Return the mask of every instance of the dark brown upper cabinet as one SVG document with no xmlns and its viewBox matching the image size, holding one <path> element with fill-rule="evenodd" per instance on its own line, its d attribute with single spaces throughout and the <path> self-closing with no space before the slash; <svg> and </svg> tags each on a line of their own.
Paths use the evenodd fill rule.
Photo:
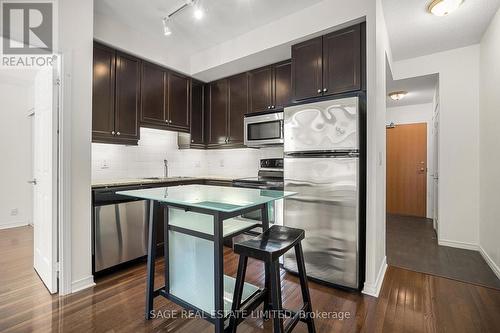
<svg viewBox="0 0 500 333">
<path fill-rule="evenodd" d="M 228 140 L 227 135 L 227 126 L 228 104 L 228 79 L 222 79 L 210 83 L 209 88 L 208 122 L 206 126 L 208 136 L 207 139 L 209 145 L 217 145 L 226 144 Z"/>
<path fill-rule="evenodd" d="M 291 63 L 289 60 L 280 63 L 264 67 L 250 72 L 249 77 L 249 98 L 250 102 L 249 109 L 249 113 L 255 113 L 269 111 L 269 110 L 282 108 L 291 102 Z"/>
<path fill-rule="evenodd" d="M 292 80 L 293 100 L 302 100 L 320 95 L 322 91 L 322 37 L 318 37 L 292 46 Z"/>
<path fill-rule="evenodd" d="M 139 137 L 140 71 L 140 60 L 129 55 L 114 50 L 101 44 L 95 43 L 94 48 L 93 81 L 92 138 L 93 142 L 100 142 L 126 144 L 137 144 Z"/>
<path fill-rule="evenodd" d="M 140 60 L 134 57 L 121 53 L 117 53 L 116 62 L 116 82 L 115 105 L 115 130 L 116 134 L 120 139 L 138 142 L 139 137 L 139 116 L 140 94 Z"/>
<path fill-rule="evenodd" d="M 249 98 L 248 97 L 249 84 L 248 73 L 242 73 L 229 78 L 228 81 L 229 109 L 228 107 L 228 124 L 227 143 L 232 144 L 243 144 L 244 140 L 244 132 L 243 134 L 244 126 L 244 116 L 248 111 Z"/>
<path fill-rule="evenodd" d="M 191 123 L 190 131 L 191 135 L 191 145 L 205 145 L 205 135 L 204 126 L 205 122 L 204 115 L 204 110 L 205 100 L 204 95 L 205 85 L 201 82 L 193 80 L 192 82 L 191 99 L 191 115 L 190 119 Z"/>
<path fill-rule="evenodd" d="M 159 66 L 145 62 L 143 62 L 142 70 L 141 91 L 141 124 L 148 123 L 153 125 L 157 124 L 165 124 L 167 118 L 165 113 L 166 89 L 166 70 Z"/>
<path fill-rule="evenodd" d="M 145 127 L 151 127 L 161 129 L 169 129 L 181 131 L 189 131 L 190 125 L 190 97 L 191 81 L 189 77 L 168 70 L 160 66 L 145 62 L 142 67 L 141 94 L 141 125 Z"/>
<path fill-rule="evenodd" d="M 292 99 L 292 81 L 291 60 L 287 60 L 287 61 L 276 64 L 273 67 L 273 92 L 274 100 L 273 105 L 272 103 L 273 108 L 280 109 L 286 106 L 291 103 Z"/>
<path fill-rule="evenodd" d="M 362 63 L 364 57 L 362 53 L 364 42 L 362 38 L 362 28 L 365 24 L 359 24 L 292 46 L 292 76 L 293 98 L 296 101 L 322 96 L 338 94 L 362 89 L 363 68 Z"/>
<path fill-rule="evenodd" d="M 334 94 L 352 91 L 360 90 L 361 86 L 361 40 L 360 25 L 356 25 L 351 27 L 323 36 L 323 87 L 322 89 L 325 94 Z"/>
<path fill-rule="evenodd" d="M 273 103 L 273 91 L 272 87 L 273 81 L 273 71 L 272 66 L 268 66 L 251 71 L 249 76 L 250 78 L 250 112 L 253 113 L 268 111 L 271 107 Z"/>
<path fill-rule="evenodd" d="M 109 139 L 114 137 L 114 131 L 115 113 L 114 109 L 115 95 L 115 69 L 116 55 L 114 50 L 99 44 L 95 44 L 93 54 L 93 85 L 92 108 L 92 137 L 93 141 L 97 141 Z"/>
<path fill-rule="evenodd" d="M 189 77 L 170 71 L 168 74 L 168 111 L 167 115 L 168 125 L 184 131 L 189 131 L 190 125 L 189 117 L 190 115 L 190 93 L 191 81 Z"/>
</svg>

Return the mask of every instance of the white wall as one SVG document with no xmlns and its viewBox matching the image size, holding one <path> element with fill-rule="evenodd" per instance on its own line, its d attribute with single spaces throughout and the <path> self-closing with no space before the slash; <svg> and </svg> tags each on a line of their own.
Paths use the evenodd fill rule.
<svg viewBox="0 0 500 333">
<path fill-rule="evenodd" d="M 71 189 L 71 193 L 64 193 L 65 199 L 70 201 L 71 212 L 69 216 L 62 216 L 63 223 L 71 227 L 71 238 L 63 241 L 70 244 L 71 252 L 71 274 L 69 290 L 63 290 L 62 293 L 74 291 L 93 285 L 93 278 L 91 272 L 91 126 L 92 92 L 93 16 L 93 0 L 65 0 L 59 1 L 58 14 L 59 49 L 63 56 L 63 119 L 65 126 L 63 133 L 68 130 L 69 140 L 64 157 L 65 161 L 70 163 L 70 172 L 68 176 Z"/>
<path fill-rule="evenodd" d="M 177 144 L 177 132 L 150 129 L 141 127 L 141 139 L 138 146 L 129 146 L 92 143 L 92 180 L 96 182 L 109 180 L 164 176 L 163 160 L 167 158 L 169 167 L 169 177 L 179 176 L 200 177 L 212 176 L 226 178 L 256 177 L 259 167 L 259 160 L 263 158 L 278 158 L 283 156 L 283 148 L 245 149 L 236 149 L 204 150 L 189 149 L 179 150 Z"/>
<path fill-rule="evenodd" d="M 434 107 L 433 103 L 427 103 L 425 104 L 420 104 L 397 107 L 391 107 L 387 108 L 386 117 L 386 124 L 394 123 L 395 125 L 402 124 L 426 123 L 427 125 L 427 192 L 426 196 L 427 208 L 426 214 L 427 218 L 433 218 L 433 203 L 434 199 L 433 194 L 433 186 L 434 164 L 433 160 L 434 156 L 433 127 L 433 113 Z"/>
<path fill-rule="evenodd" d="M 490 26 L 481 40 L 480 73 L 480 176 L 480 222 L 479 227 L 480 233 L 479 238 L 481 250 L 500 279 L 500 208 L 499 201 L 500 177 L 499 173 L 500 167 L 500 79 L 500 9 L 496 14 Z"/>
<path fill-rule="evenodd" d="M 439 133 L 439 191 L 438 198 L 439 206 L 438 215 L 439 223 L 438 236 L 440 244 L 445 245 L 477 249 L 479 238 L 479 229 L 478 225 L 479 217 L 479 45 L 473 45 L 468 47 L 456 49 L 393 63 L 392 72 L 395 80 L 430 74 L 439 73 L 440 116 Z"/>
<path fill-rule="evenodd" d="M 32 224 L 32 185 L 26 182 L 33 178 L 32 167 L 32 118 L 27 116 L 33 106 L 33 88 L 32 83 L 5 76 L 4 71 L 0 69 L 0 103 L 1 107 L 0 118 L 0 132 L 2 136 L 0 140 L 0 150 L 2 154 L 2 161 L 0 168 L 1 183 L 4 190 L 0 192 L 0 229 Z"/>
<path fill-rule="evenodd" d="M 155 36 L 139 32 L 113 17 L 99 13 L 95 13 L 94 20 L 94 38 L 109 45 L 123 50 L 127 52 L 156 63 L 176 70 L 190 75 L 189 56 L 178 53 L 176 48 L 168 47 L 163 36 Z"/>
</svg>

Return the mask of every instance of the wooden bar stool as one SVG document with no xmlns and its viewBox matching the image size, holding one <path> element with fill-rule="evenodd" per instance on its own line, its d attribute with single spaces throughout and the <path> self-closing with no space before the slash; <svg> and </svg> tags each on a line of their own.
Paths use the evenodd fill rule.
<svg viewBox="0 0 500 333">
<path fill-rule="evenodd" d="M 275 333 L 290 333 L 299 321 L 307 323 L 309 333 L 316 332 L 312 314 L 312 309 L 301 243 L 304 238 L 305 234 L 304 230 L 274 225 L 263 233 L 255 238 L 239 243 L 234 243 L 234 252 L 240 255 L 232 307 L 233 315 L 231 316 L 229 328 L 231 332 L 236 332 L 237 326 L 242 320 L 236 314 L 240 307 L 242 296 L 248 258 L 252 258 L 263 261 L 270 273 L 270 290 L 265 291 L 271 295 L 269 307 L 272 311 L 273 324 Z M 282 309 L 282 303 L 279 258 L 293 247 L 295 248 L 296 257 L 303 301 L 303 307 L 297 312 Z M 290 316 L 291 319 L 284 328 L 284 316 Z M 266 303 L 263 310 L 267 309 Z"/>
</svg>

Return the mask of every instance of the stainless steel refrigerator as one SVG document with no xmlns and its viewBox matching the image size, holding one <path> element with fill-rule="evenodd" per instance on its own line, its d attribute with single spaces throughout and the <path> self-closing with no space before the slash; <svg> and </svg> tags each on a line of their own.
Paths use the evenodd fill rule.
<svg viewBox="0 0 500 333">
<path fill-rule="evenodd" d="M 299 193 L 285 200 L 284 217 L 284 225 L 304 229 L 307 236 L 302 243 L 306 265 L 307 276 L 331 284 L 358 289 L 360 281 L 359 269 L 360 257 L 359 231 L 360 227 L 359 193 L 360 187 L 360 164 L 359 159 L 360 127 L 359 96 L 318 102 L 289 107 L 284 109 L 284 187 L 286 191 L 291 191 Z M 290 251 L 284 258 L 284 269 L 297 272 L 297 267 L 294 252 Z"/>
</svg>

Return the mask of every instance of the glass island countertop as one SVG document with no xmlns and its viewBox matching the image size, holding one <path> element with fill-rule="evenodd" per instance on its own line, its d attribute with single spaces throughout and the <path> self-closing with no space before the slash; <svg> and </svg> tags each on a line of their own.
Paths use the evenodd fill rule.
<svg viewBox="0 0 500 333">
<path fill-rule="evenodd" d="M 127 196 L 149 200 L 153 200 L 162 203 L 168 203 L 186 206 L 206 209 L 229 213 L 236 212 L 254 206 L 267 203 L 296 194 L 293 192 L 289 192 L 272 190 L 229 187 L 214 186 L 206 185 L 181 185 L 179 186 L 152 188 L 136 190 L 120 191 L 116 192 L 117 194 Z"/>
<path fill-rule="evenodd" d="M 258 227 L 265 231 L 269 226 L 268 209 L 272 202 L 295 194 L 295 192 L 202 185 L 182 185 L 178 186 L 153 188 L 115 192 L 117 194 L 150 201 L 150 205 L 162 205 L 165 212 L 163 221 L 156 221 L 155 214 L 151 214 L 155 209 L 149 209 L 148 265 L 147 271 L 146 318 L 150 320 L 153 307 L 153 299 L 160 295 L 189 310 L 202 311 L 213 319 L 216 333 L 224 333 L 224 323 L 227 319 L 231 309 L 235 284 L 234 278 L 224 275 L 223 269 L 224 259 L 223 240 L 240 233 Z M 166 263 L 164 272 L 166 284 L 158 293 L 154 290 L 155 232 L 157 223 L 164 223 L 165 257 Z M 242 302 L 246 301 L 258 303 L 263 301 L 265 290 L 244 282 Z M 261 210 L 261 221 L 249 220 L 239 215 L 254 210 Z"/>
</svg>

